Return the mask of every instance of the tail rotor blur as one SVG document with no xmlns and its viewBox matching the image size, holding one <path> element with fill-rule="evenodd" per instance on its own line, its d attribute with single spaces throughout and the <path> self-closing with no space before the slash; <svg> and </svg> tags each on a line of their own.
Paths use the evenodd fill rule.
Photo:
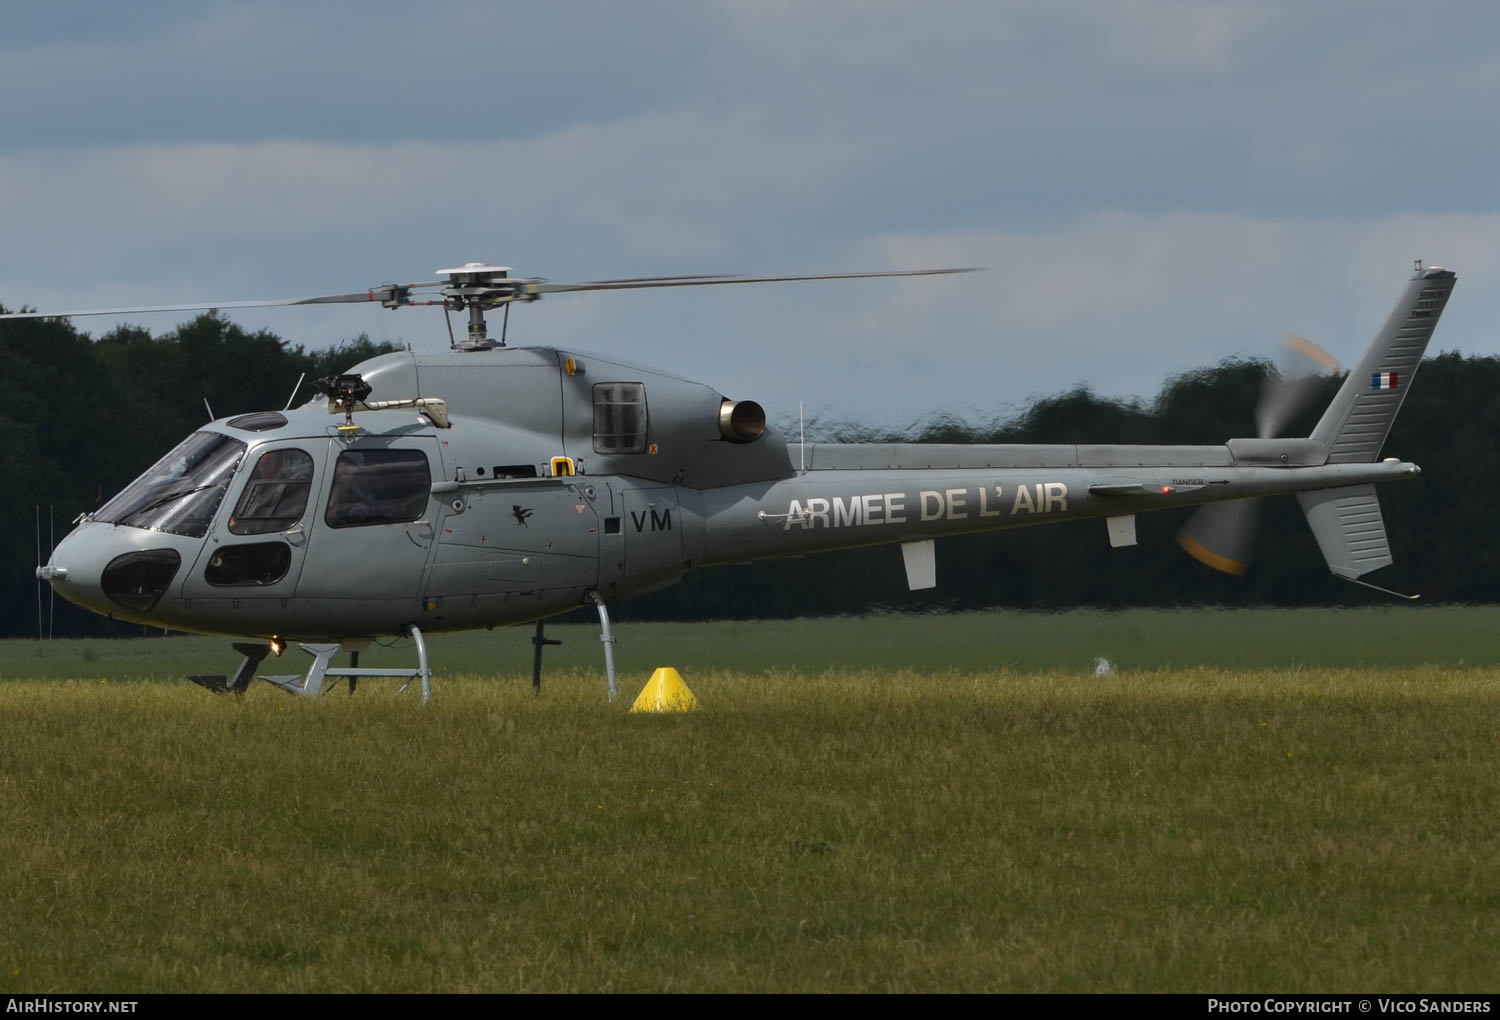
<svg viewBox="0 0 1500 1020">
<path fill-rule="evenodd" d="M 1254 413 L 1259 439 L 1278 439 L 1313 405 L 1330 378 L 1342 371 L 1337 360 L 1318 344 L 1304 337 L 1289 334 L 1281 339 L 1282 351 L 1276 371 L 1267 375 Z M 1259 523 L 1261 497 L 1206 504 L 1200 508 L 1178 532 L 1177 541 L 1191 556 L 1214 569 L 1241 577 L 1248 569 Z"/>
<path fill-rule="evenodd" d="M 1336 376 L 1342 371 L 1339 363 L 1326 350 L 1307 338 L 1290 334 L 1282 338 L 1283 355 L 1275 375 L 1267 375 L 1255 412 L 1259 439 L 1280 438 L 1312 404 L 1331 376 Z"/>
</svg>

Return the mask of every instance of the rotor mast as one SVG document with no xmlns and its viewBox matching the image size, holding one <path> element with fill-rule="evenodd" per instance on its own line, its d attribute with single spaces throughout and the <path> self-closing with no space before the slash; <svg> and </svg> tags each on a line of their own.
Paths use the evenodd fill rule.
<svg viewBox="0 0 1500 1020">
<path fill-rule="evenodd" d="M 510 279 L 511 267 L 489 265 L 485 263 L 469 262 L 460 267 L 439 270 L 437 275 L 448 277 L 448 284 L 441 290 L 446 308 L 457 311 L 468 310 L 467 339 L 455 345 L 457 350 L 476 351 L 505 347 L 504 330 L 498 342 L 487 336 L 486 310 L 504 306 L 508 315 L 508 304 L 517 300 L 533 301 L 540 297 L 540 293 L 526 286 L 527 281 Z"/>
</svg>

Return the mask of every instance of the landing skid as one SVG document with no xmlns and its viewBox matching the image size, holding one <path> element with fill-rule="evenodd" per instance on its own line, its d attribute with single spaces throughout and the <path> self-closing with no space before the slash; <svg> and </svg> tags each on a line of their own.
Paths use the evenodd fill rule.
<svg viewBox="0 0 1500 1020">
<path fill-rule="evenodd" d="M 242 696 L 248 688 L 255 670 L 269 653 L 270 649 L 266 643 L 233 642 L 232 647 L 243 655 L 244 659 L 231 679 L 224 674 L 198 675 L 189 675 L 189 679 L 217 694 L 233 693 L 238 696 Z"/>
<path fill-rule="evenodd" d="M 606 663 L 609 701 L 613 702 L 617 698 L 616 675 L 613 652 L 615 640 L 610 627 L 610 621 L 606 605 L 597 592 L 590 592 L 589 597 L 597 609 L 601 624 L 601 637 Z"/>
<path fill-rule="evenodd" d="M 612 648 L 616 642 L 611 630 L 608 612 L 604 602 L 597 592 L 589 592 L 586 600 L 595 606 L 600 617 L 601 629 L 600 641 L 603 645 L 608 685 L 608 698 L 612 703 L 617 697 L 616 673 Z M 533 666 L 533 692 L 540 696 L 543 652 L 546 646 L 562 644 L 560 640 L 545 638 L 544 633 L 544 621 L 537 620 L 535 634 L 530 640 L 534 647 Z"/>
<path fill-rule="evenodd" d="M 407 678 L 400 690 L 404 691 L 413 679 L 421 679 L 421 703 L 426 705 L 431 699 L 430 684 L 431 673 L 424 640 L 418 627 L 412 625 L 407 629 L 416 647 L 419 665 L 417 669 L 360 668 L 353 666 L 342 668 L 330 668 L 330 662 L 343 648 L 342 643 L 319 643 L 298 645 L 315 659 L 305 676 L 299 674 L 270 676 L 262 674 L 260 678 L 294 694 L 315 699 L 321 694 L 328 679 L 349 679 L 352 690 L 359 677 L 386 677 Z"/>
<path fill-rule="evenodd" d="M 358 668 L 359 649 L 367 645 L 369 641 L 361 641 L 352 649 L 350 666 L 343 668 L 331 667 L 332 659 L 344 650 L 344 643 L 303 643 L 298 646 L 314 658 L 306 674 L 260 675 L 262 679 L 291 693 L 310 698 L 320 697 L 329 680 L 348 679 L 351 695 L 360 677 L 388 677 L 405 678 L 401 692 L 415 679 L 421 680 L 421 703 L 425 705 L 431 700 L 430 680 L 431 674 L 424 638 L 416 624 L 407 627 L 418 652 L 418 667 L 414 669 Z M 190 680 L 218 694 L 244 695 L 256 670 L 271 650 L 266 643 L 234 642 L 231 646 L 245 657 L 231 678 L 223 674 L 189 674 Z M 616 673 L 613 652 L 616 641 L 611 629 L 609 614 L 602 598 L 595 592 L 589 592 L 588 599 L 595 607 L 599 615 L 610 702 L 617 699 Z M 544 623 L 538 620 L 534 637 L 533 682 L 534 693 L 540 695 L 542 655 L 545 646 L 561 644 L 558 640 L 544 638 Z"/>
<path fill-rule="evenodd" d="M 542 661 L 544 648 L 549 645 L 559 645 L 563 642 L 558 639 L 549 639 L 545 637 L 544 630 L 545 624 L 543 620 L 537 620 L 535 634 L 531 640 L 534 647 L 533 670 L 533 691 L 536 696 L 540 696 L 541 688 Z"/>
</svg>

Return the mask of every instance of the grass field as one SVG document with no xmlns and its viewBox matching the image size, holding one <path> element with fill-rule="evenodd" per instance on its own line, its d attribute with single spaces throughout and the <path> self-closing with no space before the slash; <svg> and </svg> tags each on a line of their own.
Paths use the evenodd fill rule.
<svg viewBox="0 0 1500 1020">
<path fill-rule="evenodd" d="M 620 673 L 646 673 L 663 663 L 690 670 L 723 670 L 752 674 L 784 669 L 819 672 L 844 669 L 1090 670 L 1101 655 L 1126 669 L 1172 669 L 1202 665 L 1231 669 L 1500 663 L 1500 606 L 1427 608 L 1396 605 L 1360 610 L 1223 610 L 1030 613 L 996 612 L 692 624 L 615 622 Z M 225 639 L 175 635 L 151 640 L 0 641 L 0 677 L 158 679 L 232 670 L 239 660 Z M 506 676 L 531 672 L 530 627 L 428 636 L 433 665 L 440 673 Z M 597 624 L 548 625 L 547 636 L 564 642 L 546 651 L 546 668 L 589 670 L 603 674 Z M 372 651 L 361 664 L 414 665 L 414 654 L 404 639 L 393 652 Z M 262 672 L 294 672 L 307 660 L 295 650 L 284 659 L 265 662 Z"/>
<path fill-rule="evenodd" d="M 435 700 L 425 711 L 387 680 L 307 703 L 258 684 L 244 700 L 217 699 L 174 676 L 233 667 L 224 642 L 196 639 L 0 644 L 0 987 L 9 991 L 1493 991 L 1500 943 L 1500 669 L 1488 640 L 1500 610 L 1332 611 L 1007 615 L 621 627 L 621 704 L 607 704 L 594 628 L 560 628 L 542 698 L 531 697 L 525 632 L 434 638 Z M 654 665 L 676 665 L 703 704 L 694 715 L 641 717 L 623 711 Z M 1119 664 L 1114 676 L 1092 674 L 1100 654 Z"/>
</svg>

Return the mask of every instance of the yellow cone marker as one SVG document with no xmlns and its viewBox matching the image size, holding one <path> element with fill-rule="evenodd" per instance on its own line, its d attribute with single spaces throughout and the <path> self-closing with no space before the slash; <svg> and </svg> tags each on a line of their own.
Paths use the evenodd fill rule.
<svg viewBox="0 0 1500 1020">
<path fill-rule="evenodd" d="M 675 669 L 671 667 L 658 667 L 631 707 L 630 712 L 684 712 L 697 710 L 699 706 L 695 697 Z"/>
</svg>

